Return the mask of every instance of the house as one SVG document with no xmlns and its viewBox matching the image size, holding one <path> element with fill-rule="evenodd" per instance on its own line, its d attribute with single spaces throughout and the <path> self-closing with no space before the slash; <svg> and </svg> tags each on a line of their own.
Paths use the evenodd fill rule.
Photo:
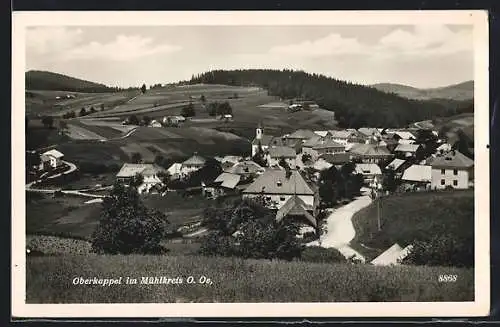
<svg viewBox="0 0 500 327">
<path fill-rule="evenodd" d="M 276 221 L 282 221 L 284 220 L 288 222 L 294 223 L 300 226 L 307 226 L 315 228 L 317 227 L 317 220 L 311 212 L 311 208 L 297 195 L 293 195 L 283 204 L 276 214 Z"/>
<path fill-rule="evenodd" d="M 249 160 L 245 160 L 237 163 L 230 167 L 224 169 L 224 173 L 225 172 L 233 174 L 236 174 L 242 177 L 242 181 L 252 180 L 258 176 L 264 173 L 265 169 L 253 161 Z"/>
<path fill-rule="evenodd" d="M 293 170 L 275 169 L 269 168 L 243 191 L 243 198 L 252 198 L 262 196 L 269 202 L 268 206 L 272 209 L 279 210 L 291 197 L 296 196 L 302 200 L 307 211 L 316 217 L 316 212 L 319 201 L 318 193 L 316 189 L 309 185 L 297 170 Z"/>
<path fill-rule="evenodd" d="M 406 189 L 412 188 L 413 190 L 420 189 L 426 189 L 430 188 L 431 181 L 432 177 L 432 167 L 427 165 L 412 165 L 406 169 L 403 174 L 401 178 L 402 183 Z"/>
<path fill-rule="evenodd" d="M 377 164 L 371 163 L 359 163 L 355 165 L 355 173 L 357 174 L 361 174 L 363 177 L 364 181 L 368 183 L 372 182 L 375 178 L 377 178 L 382 175 L 381 169 L 380 168 Z"/>
<path fill-rule="evenodd" d="M 40 157 L 40 167 L 39 165 L 40 170 L 53 169 L 57 168 L 63 165 L 63 160 L 64 154 L 59 151 L 55 149 L 52 149 L 41 154 Z"/>
<path fill-rule="evenodd" d="M 402 248 L 399 244 L 395 243 L 388 249 L 381 254 L 370 262 L 371 264 L 376 265 L 384 266 L 397 265 L 407 256 L 413 247 L 412 245 L 409 245 L 404 248 Z"/>
<path fill-rule="evenodd" d="M 385 168 L 388 169 L 388 168 L 392 169 L 397 177 L 401 177 L 402 174 L 406 167 L 405 162 L 406 164 L 406 161 L 401 159 L 396 158 L 388 164 Z"/>
<path fill-rule="evenodd" d="M 364 140 L 359 140 L 358 133 L 354 130 L 331 130 L 330 134 L 333 140 L 334 141 L 345 146 L 349 144 L 350 143 L 356 143 L 360 141 L 360 143 L 364 143 Z"/>
<path fill-rule="evenodd" d="M 328 169 L 332 167 L 333 165 L 323 158 L 320 157 L 319 159 L 314 162 L 313 168 L 318 171 L 320 171 Z"/>
<path fill-rule="evenodd" d="M 206 185 L 202 183 L 202 195 L 208 198 L 214 199 L 218 197 L 235 193 L 239 190 L 235 187 L 241 182 L 241 177 L 240 175 L 223 172 L 212 182 Z"/>
<path fill-rule="evenodd" d="M 158 128 L 164 126 L 161 123 L 155 120 L 152 120 L 150 123 L 150 127 L 153 127 Z"/>
<path fill-rule="evenodd" d="M 393 156 L 386 147 L 375 144 L 355 144 L 349 151 L 350 156 L 352 160 L 360 161 L 362 163 L 375 163 L 377 164 L 383 162 L 392 158 Z"/>
<path fill-rule="evenodd" d="M 382 136 L 380 131 L 376 128 L 367 128 L 363 127 L 356 130 L 360 133 L 365 137 L 380 137 Z"/>
<path fill-rule="evenodd" d="M 456 150 L 452 150 L 443 156 L 434 158 L 431 162 L 432 172 L 432 176 L 431 185 L 432 189 L 442 189 L 449 187 L 460 189 L 465 189 L 469 188 L 469 182 L 473 180 L 474 172 L 474 161 Z"/>
<path fill-rule="evenodd" d="M 200 156 L 195 153 L 194 155 L 183 162 L 181 164 L 181 175 L 186 175 L 190 173 L 198 170 L 204 166 L 206 162 L 206 159 Z"/>
<path fill-rule="evenodd" d="M 420 150 L 421 150 L 421 146 L 418 144 L 398 144 L 394 150 L 395 154 L 401 157 L 408 158 L 415 158 Z"/>
<path fill-rule="evenodd" d="M 162 122 L 166 125 L 178 125 L 186 121 L 186 118 L 182 116 L 167 116 L 163 118 Z"/>
<path fill-rule="evenodd" d="M 350 156 L 348 153 L 344 152 L 343 153 L 323 154 L 318 157 L 318 160 L 322 159 L 329 163 L 330 164 L 337 166 L 341 166 L 349 162 L 350 162 Z"/>
<path fill-rule="evenodd" d="M 295 149 L 290 147 L 284 146 L 276 146 L 268 149 L 267 152 L 266 159 L 269 166 L 274 166 L 279 165 L 280 159 L 284 159 L 288 165 L 292 169 L 296 167 L 296 158 L 297 154 Z"/>
<path fill-rule="evenodd" d="M 314 161 L 317 156 L 317 152 L 312 148 L 318 144 L 322 138 L 321 136 L 317 135 L 314 136 L 308 139 L 302 144 L 301 151 L 304 154 L 309 154 Z"/>
<path fill-rule="evenodd" d="M 414 141 L 416 140 L 416 136 L 412 133 L 408 131 L 393 131 L 392 134 L 397 135 L 397 138 L 401 140 L 410 140 Z"/>
<path fill-rule="evenodd" d="M 330 138 L 327 137 L 320 140 L 313 146 L 312 150 L 316 152 L 316 156 L 322 155 L 325 154 L 329 154 L 344 153 L 345 151 L 345 146 L 336 142 Z"/>
<path fill-rule="evenodd" d="M 167 170 L 168 173 L 172 179 L 177 179 L 181 177 L 181 173 L 182 163 L 173 163 Z"/>
<path fill-rule="evenodd" d="M 324 137 L 330 134 L 331 133 L 327 130 L 323 131 L 314 131 L 315 134 L 321 137 Z"/>
<path fill-rule="evenodd" d="M 139 164 L 125 163 L 120 170 L 116 176 L 117 179 L 125 183 L 129 184 L 132 180 L 137 174 L 141 174 L 143 177 L 143 182 L 137 188 L 139 194 L 146 192 L 150 192 L 154 187 L 159 186 L 163 186 L 163 182 L 160 176 L 165 170 L 161 167 L 155 164 Z"/>
<path fill-rule="evenodd" d="M 305 129 L 299 129 L 292 133 L 285 136 L 284 137 L 284 142 L 285 140 L 287 146 L 295 146 L 298 141 L 301 141 L 298 143 L 303 143 L 307 140 L 318 135 L 313 132 L 313 131 Z"/>
</svg>

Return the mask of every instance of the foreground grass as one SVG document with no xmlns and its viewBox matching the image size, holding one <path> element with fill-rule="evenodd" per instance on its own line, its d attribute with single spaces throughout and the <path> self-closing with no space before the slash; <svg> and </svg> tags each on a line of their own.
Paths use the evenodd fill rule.
<svg viewBox="0 0 500 327">
<path fill-rule="evenodd" d="M 422 240 L 428 239 L 433 236 L 445 234 L 451 234 L 458 240 L 474 238 L 474 190 L 451 191 L 408 193 L 383 198 L 380 205 L 381 231 L 378 231 L 377 220 L 377 206 L 375 202 L 357 212 L 352 219 L 356 232 L 356 236 L 351 245 L 369 259 L 372 259 L 397 242 L 404 247 L 415 239 Z"/>
<path fill-rule="evenodd" d="M 472 269 L 403 266 L 389 267 L 379 267 L 367 265 L 333 264 L 318 264 L 302 262 L 278 262 L 224 258 L 168 256 L 101 256 L 97 255 L 81 256 L 67 256 L 28 257 L 26 271 L 27 287 L 26 291 L 27 303 L 160 303 L 183 302 L 357 302 L 380 301 L 474 301 L 474 281 Z M 76 277 L 93 278 L 137 278 L 139 283 L 134 285 L 123 284 L 110 286 L 90 285 L 73 285 L 72 280 Z M 140 278 L 149 276 L 166 276 L 170 278 L 183 277 L 184 283 L 176 285 L 150 285 L 140 284 Z M 457 274 L 459 279 L 454 283 L 438 283 L 439 274 Z M 201 275 L 209 278 L 213 284 L 187 284 L 186 279 L 189 275 L 198 280 Z"/>
</svg>

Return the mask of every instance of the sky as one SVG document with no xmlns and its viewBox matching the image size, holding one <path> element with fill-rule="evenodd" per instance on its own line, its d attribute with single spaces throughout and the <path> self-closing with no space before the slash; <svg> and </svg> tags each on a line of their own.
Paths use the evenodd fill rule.
<svg viewBox="0 0 500 327">
<path fill-rule="evenodd" d="M 26 70 L 46 70 L 113 86 L 125 87 L 145 84 L 170 83 L 190 79 L 192 75 L 202 73 L 212 69 L 287 68 L 322 74 L 339 79 L 367 85 L 377 83 L 398 83 L 421 88 L 445 86 L 473 79 L 473 47 L 472 26 L 462 25 L 381 25 L 359 26 L 294 26 L 55 26 L 29 27 L 26 36 Z"/>
</svg>

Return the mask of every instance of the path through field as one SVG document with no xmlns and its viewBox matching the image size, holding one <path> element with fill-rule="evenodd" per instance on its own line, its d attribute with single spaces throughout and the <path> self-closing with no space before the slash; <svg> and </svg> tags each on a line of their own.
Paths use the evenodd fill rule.
<svg viewBox="0 0 500 327">
<path fill-rule="evenodd" d="M 327 230 L 324 234 L 320 236 L 320 240 L 308 243 L 308 246 L 314 245 L 329 248 L 335 248 L 338 250 L 347 258 L 354 256 L 363 262 L 365 262 L 365 258 L 357 251 L 350 247 L 349 243 L 355 237 L 355 231 L 352 222 L 352 218 L 355 213 L 368 205 L 372 202 L 367 189 L 362 189 L 362 195 L 346 205 L 334 210 L 326 219 L 326 226 Z"/>
</svg>

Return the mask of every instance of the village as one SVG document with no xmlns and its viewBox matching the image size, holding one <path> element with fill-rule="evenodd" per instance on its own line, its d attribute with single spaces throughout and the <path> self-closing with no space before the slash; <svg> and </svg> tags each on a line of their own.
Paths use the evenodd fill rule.
<svg viewBox="0 0 500 327">
<path fill-rule="evenodd" d="M 369 128 L 330 130 L 315 130 L 301 129 L 279 136 L 267 134 L 265 124 L 260 123 L 255 130 L 255 136 L 251 143 L 251 156 L 203 156 L 196 153 L 182 162 L 175 162 L 166 169 L 153 162 L 144 162 L 124 163 L 115 177 L 117 181 L 136 186 L 139 194 L 145 198 L 151 195 L 162 196 L 172 192 L 187 194 L 200 193 L 205 199 L 214 200 L 225 198 L 265 198 L 268 207 L 276 213 L 276 220 L 300 225 L 300 232 L 297 236 L 310 245 L 337 249 L 347 258 L 365 263 L 364 256 L 349 246 L 354 234 L 351 219 L 353 214 L 378 199 L 393 193 L 422 192 L 474 188 L 473 160 L 458 151 L 437 131 L 415 127 L 403 129 Z M 64 154 L 55 148 L 40 154 L 40 164 L 36 169 L 40 179 L 27 185 L 27 189 L 37 191 L 37 183 L 70 174 L 78 169 L 73 163 L 64 160 Z M 387 265 L 399 263 L 411 248 L 411 244 L 405 247 L 395 244 L 370 262 L 374 264 Z M 189 231 L 191 235 L 202 235 L 208 231 L 200 227 L 200 223 L 190 223 L 178 228 Z M 339 181 L 335 181 L 335 171 L 346 171 L 348 182 L 342 186 L 343 194 L 338 194 Z M 93 194 L 82 191 L 64 191 L 59 192 L 86 195 L 100 202 L 106 193 Z M 185 118 L 167 117 L 163 121 L 181 128 Z M 97 185 L 92 191 L 105 191 L 111 188 Z M 158 128 L 156 122 L 152 121 L 149 128 Z"/>
</svg>

